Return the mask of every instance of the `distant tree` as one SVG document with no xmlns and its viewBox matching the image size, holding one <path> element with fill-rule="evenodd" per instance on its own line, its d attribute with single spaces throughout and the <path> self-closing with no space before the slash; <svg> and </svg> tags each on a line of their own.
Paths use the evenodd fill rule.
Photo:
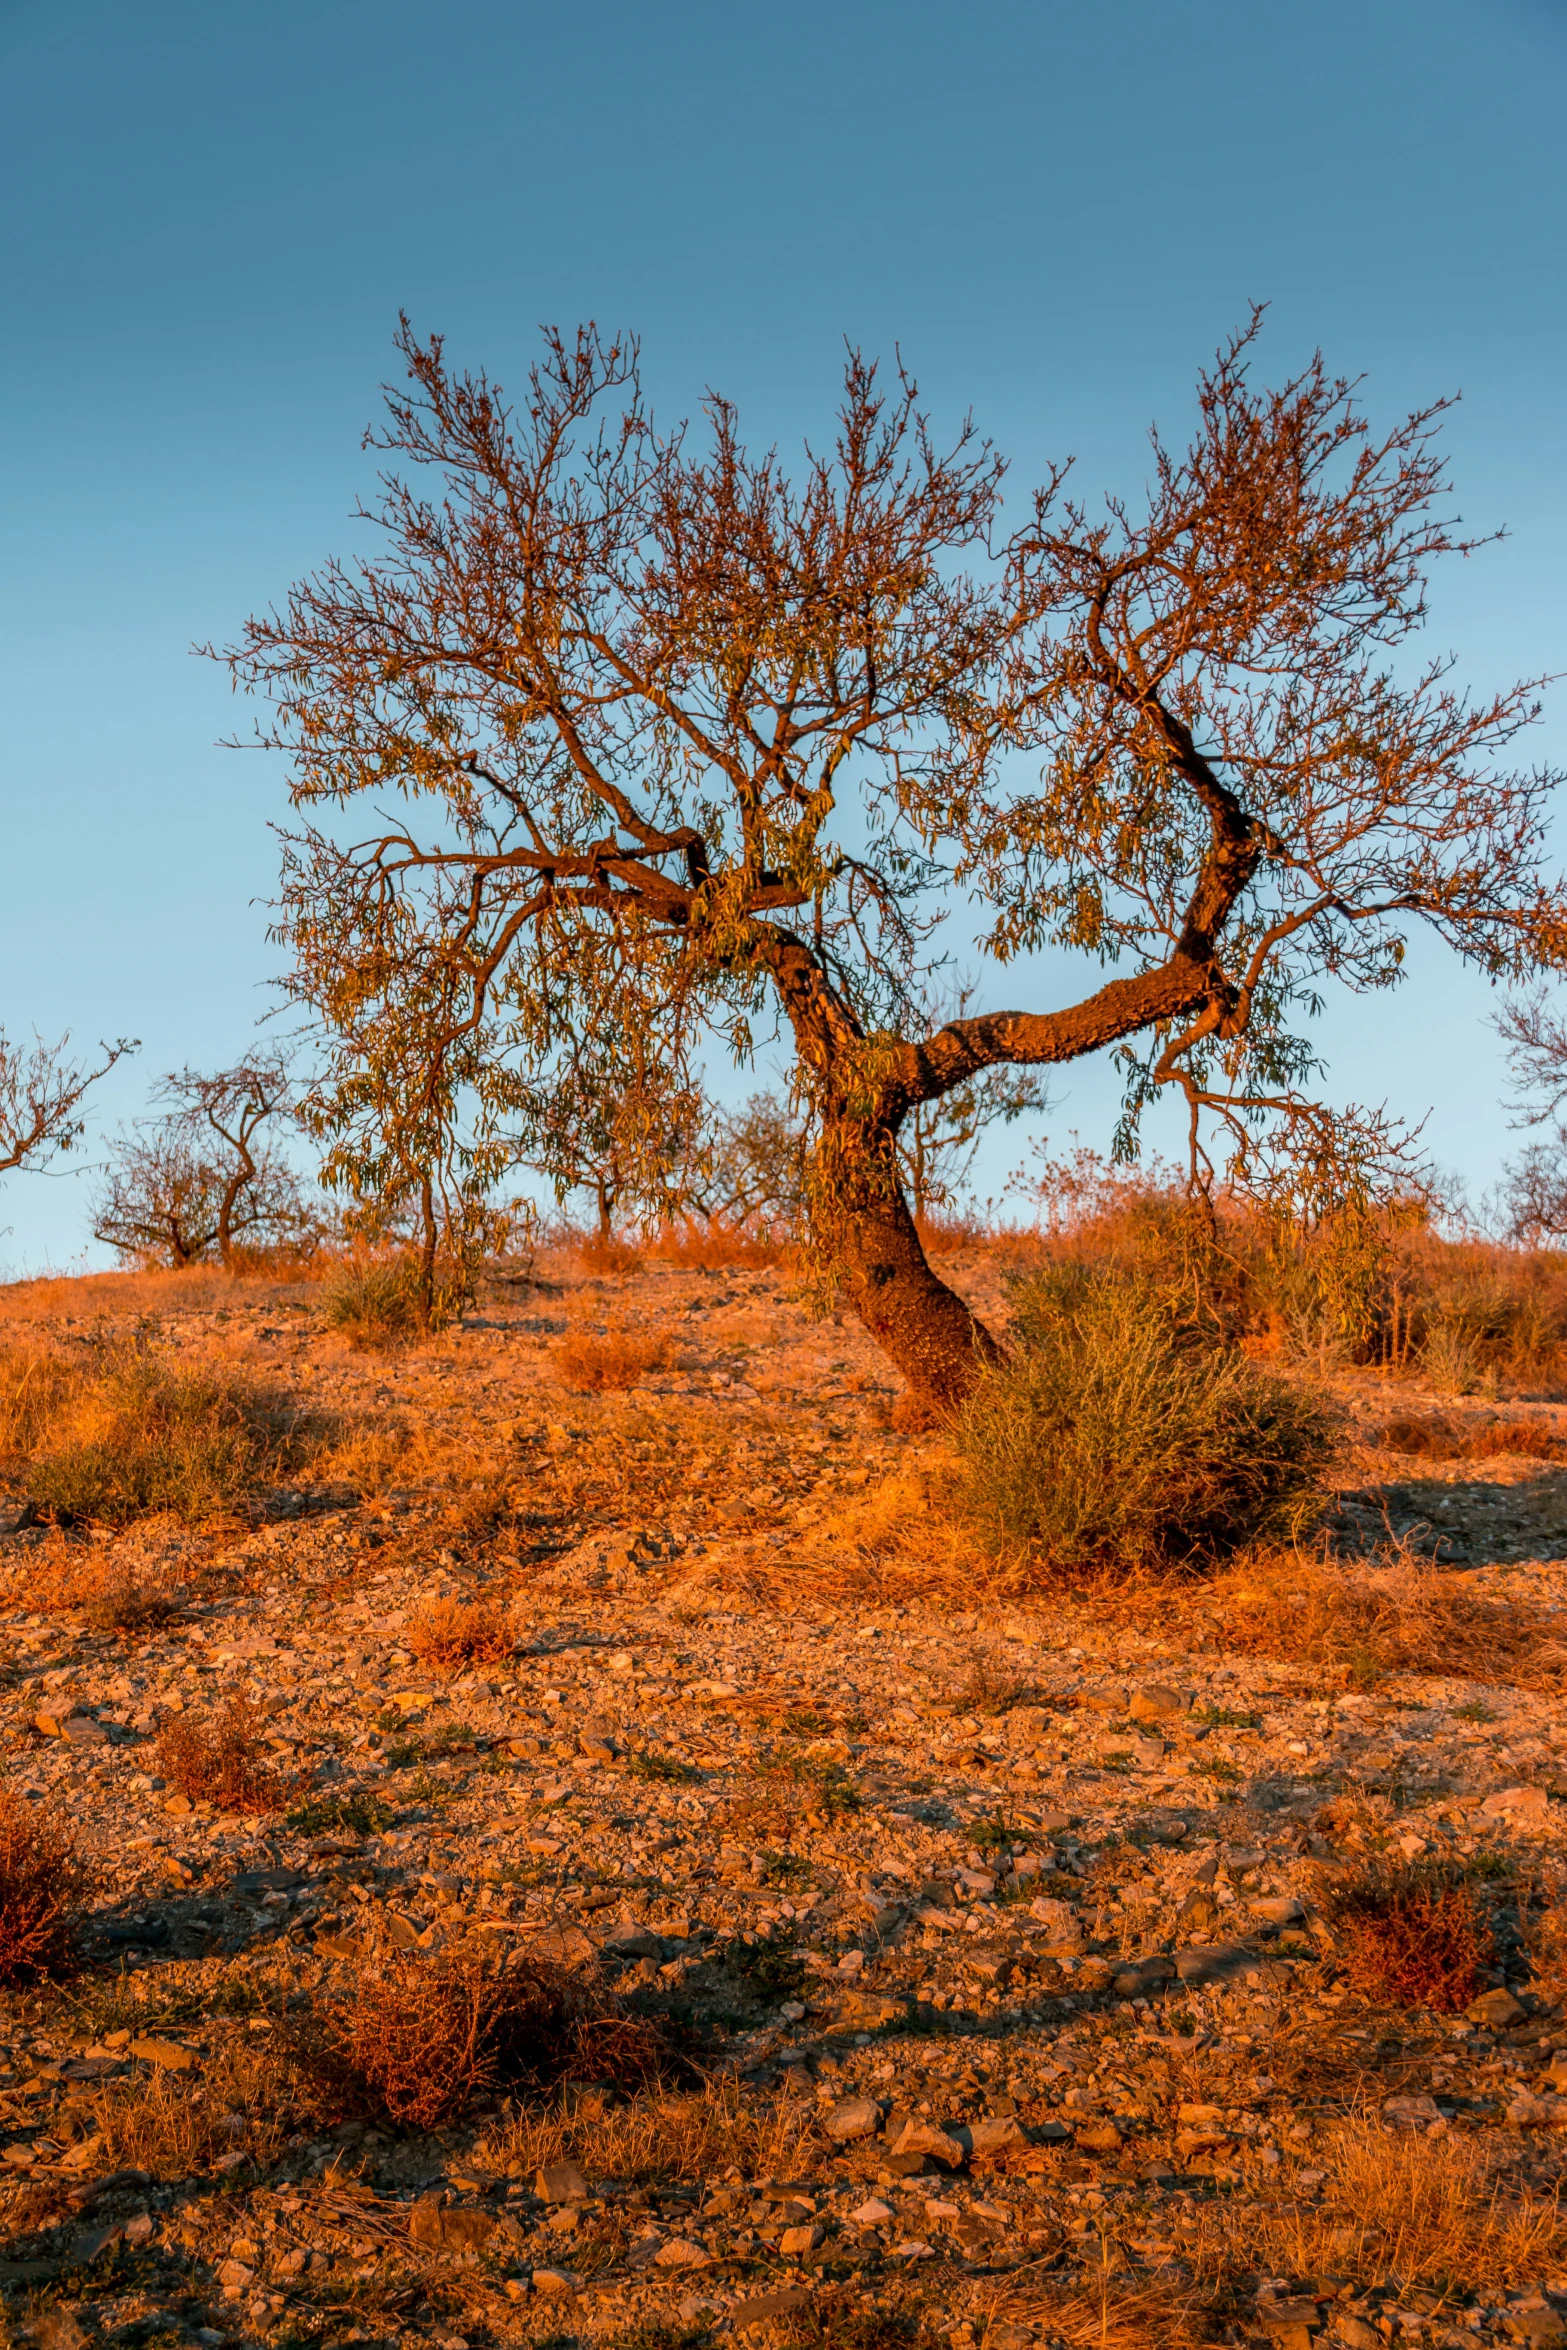
<svg viewBox="0 0 1567 2350">
<path fill-rule="evenodd" d="M 185 1266 L 215 1254 L 230 1266 L 240 1242 L 265 1245 L 299 1237 L 311 1224 L 292 1168 L 273 1145 L 260 1139 L 269 1122 L 292 1114 L 293 1094 L 287 1067 L 279 1057 L 261 1056 L 209 1076 L 188 1068 L 165 1078 L 155 1097 L 170 1105 L 163 1116 L 121 1131 L 110 1148 L 94 1208 L 93 1235 L 124 1256 Z"/>
<path fill-rule="evenodd" d="M 1506 1047 L 1513 1081 L 1519 1090 L 1517 1122 L 1523 1126 L 1549 1129 L 1505 1166 L 1496 1201 L 1507 1237 L 1528 1246 L 1567 1239 L 1567 1034 L 1567 1021 L 1542 990 L 1509 1001 L 1495 1023 Z"/>
<path fill-rule="evenodd" d="M 0 1174 L 43 1164 L 54 1154 L 67 1152 L 78 1144 L 86 1126 L 78 1111 L 88 1091 L 123 1057 L 138 1048 L 136 1040 L 120 1039 L 114 1046 L 101 1046 L 102 1060 L 94 1067 L 67 1058 L 68 1034 L 52 1046 L 35 1037 L 32 1047 L 12 1043 L 0 1028 Z"/>
<path fill-rule="evenodd" d="M 1154 438 L 1146 493 L 1090 514 L 1054 475 L 1000 545 L 1002 461 L 967 430 L 940 452 L 905 378 L 889 388 L 854 354 L 832 442 L 792 477 L 775 453 L 749 453 L 729 402 L 709 400 L 706 436 L 654 426 L 629 343 L 550 336 L 521 410 L 402 329 L 411 390 L 392 392 L 383 447 L 423 472 L 427 488 L 388 474 L 375 510 L 386 553 L 308 578 L 229 655 L 236 681 L 271 696 L 304 828 L 288 847 L 281 920 L 304 999 L 397 1017 L 428 988 L 468 1059 L 477 1136 L 498 1138 L 516 1100 L 538 1105 L 583 1038 L 612 1025 L 673 1071 L 713 1034 L 747 1060 L 758 1018 L 786 1030 L 812 1138 L 811 1224 L 868 1329 L 928 1399 L 957 1402 L 996 1343 L 926 1262 L 901 1181 L 898 1141 L 910 1117 L 1000 1069 L 1115 1055 L 1126 1086 L 1118 1149 L 1135 1153 L 1143 1109 L 1166 1088 L 1185 1098 L 1194 1180 L 1207 1181 L 1215 1129 L 1237 1183 L 1280 1135 L 1321 1165 L 1342 1124 L 1313 1097 L 1312 1022 L 1325 979 L 1374 999 L 1404 975 L 1406 938 L 1418 923 L 1494 978 L 1567 967 L 1567 898 L 1543 861 L 1551 773 L 1495 763 L 1537 709 L 1528 684 L 1471 703 L 1440 661 L 1403 666 L 1434 559 L 1472 547 L 1448 518 L 1434 407 L 1377 436 L 1318 359 L 1274 392 L 1249 381 L 1254 320 L 1199 382 L 1197 431 L 1183 453 Z M 991 965 L 1051 947 L 1120 968 L 1061 1009 L 982 1010 L 927 1033 L 918 1011 L 932 928 L 962 891 L 980 904 Z M 1364 1113 L 1348 1129 L 1357 1170 L 1381 1133 Z M 401 800 L 356 838 L 342 818 Z"/>
</svg>

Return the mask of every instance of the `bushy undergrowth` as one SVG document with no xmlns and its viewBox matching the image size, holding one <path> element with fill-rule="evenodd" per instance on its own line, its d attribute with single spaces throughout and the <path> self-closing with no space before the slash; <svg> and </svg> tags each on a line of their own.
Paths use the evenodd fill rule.
<svg viewBox="0 0 1567 2350">
<path fill-rule="evenodd" d="M 424 1664 L 448 1672 L 476 1662 L 494 1662 L 510 1657 L 516 1648 L 516 1634 L 499 1608 L 489 1601 L 472 1601 L 446 1597 L 433 1600 L 412 1620 L 405 1635 L 411 1652 Z"/>
<path fill-rule="evenodd" d="M 71 1355 L 47 1346 L 14 1343 L 0 1348 L 0 1470 L 23 1487 L 32 1503 L 62 1520 L 122 1525 L 147 1514 L 170 1514 L 191 1524 L 230 1508 L 247 1487 L 285 1474 L 306 1456 L 311 1442 L 298 1414 L 282 1396 L 230 1371 L 174 1365 L 148 1344 L 85 1349 Z"/>
<path fill-rule="evenodd" d="M 668 1340 L 658 1333 L 613 1327 L 600 1334 L 580 1329 L 572 1331 L 552 1352 L 552 1361 L 563 1386 L 579 1392 L 603 1392 L 635 1386 L 647 1373 L 664 1368 L 669 1360 Z"/>
<path fill-rule="evenodd" d="M 1014 1357 L 984 1375 L 956 1423 L 957 1505 L 988 1546 L 1043 1573 L 1069 1576 L 1211 1563 L 1253 1542 L 1299 1535 L 1321 1509 L 1322 1478 L 1340 1443 L 1340 1416 L 1325 1398 L 1248 1360 L 1181 1318 L 1170 1298 L 1130 1273 L 1069 1266 L 1045 1269 L 1017 1288 Z"/>
</svg>

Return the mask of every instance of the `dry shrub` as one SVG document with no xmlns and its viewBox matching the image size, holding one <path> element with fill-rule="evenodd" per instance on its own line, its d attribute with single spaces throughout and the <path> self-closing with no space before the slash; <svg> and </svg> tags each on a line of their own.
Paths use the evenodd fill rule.
<svg viewBox="0 0 1567 2350">
<path fill-rule="evenodd" d="M 1203 1588 L 1199 1603 L 1210 1637 L 1224 1647 L 1245 1653 L 1345 1668 L 1363 1682 L 1396 1672 L 1425 1673 L 1533 1687 L 1555 1687 L 1564 1661 L 1560 1619 L 1522 1600 L 1487 1598 L 1464 1574 L 1439 1569 L 1404 1547 L 1381 1564 L 1321 1562 L 1298 1554 L 1259 1554 Z"/>
<path fill-rule="evenodd" d="M 575 2162 L 587 2177 L 635 2183 L 662 2179 L 712 2181 L 732 2168 L 754 2177 L 798 2177 L 814 2163 L 819 2148 L 810 2108 L 791 2103 L 747 2108 L 736 2082 L 722 2079 L 693 2094 L 645 2093 L 619 2105 L 589 2093 L 563 2098 L 546 2111 L 521 2111 L 477 2140 L 474 2161 L 504 2176 L 530 2176 L 541 2166 L 563 2160 Z"/>
<path fill-rule="evenodd" d="M 1341 1967 L 1352 1988 L 1371 2001 L 1457 2014 L 1475 1998 L 1494 1949 L 1493 1929 L 1461 1872 L 1444 1866 L 1367 1869 L 1359 1878 L 1333 1891 L 1327 1905 Z"/>
<path fill-rule="evenodd" d="M 1341 2125 L 1311 2159 L 1327 2176 L 1318 2200 L 1246 2209 L 1244 2241 L 1236 2247 L 1245 2267 L 1260 2262 L 1299 2274 L 1396 2275 L 1402 2284 L 1450 2289 L 1455 2281 L 1474 2292 L 1496 2291 L 1558 2273 L 1567 2259 L 1567 2223 L 1557 2194 L 1533 2192 L 1525 2181 L 1507 2178 L 1497 2152 L 1468 2137 L 1426 2138 L 1357 2120 Z"/>
<path fill-rule="evenodd" d="M 13 1984 L 60 1970 L 67 1961 L 72 1933 L 81 1911 L 86 1879 L 65 1823 L 52 1811 L 26 1801 L 10 1790 L 0 1789 L 0 1983 Z"/>
<path fill-rule="evenodd" d="M 363 1259 L 344 1264 L 327 1282 L 322 1297 L 327 1324 L 360 1350 L 373 1351 L 408 1343 L 420 1334 L 414 1270 L 403 1260 Z"/>
<path fill-rule="evenodd" d="M 1040 1274 L 1017 1290 L 1016 1355 L 983 1375 L 953 1425 L 961 1465 L 952 1500 L 983 1541 L 1024 1582 L 1209 1564 L 1261 1539 L 1298 1534 L 1322 1512 L 1325 1472 L 1341 1448 L 1341 1415 L 1325 1396 L 1265 1371 L 1240 1354 L 1196 1342 L 1183 1333 L 1166 1299 L 1141 1280 L 1069 1270 Z"/>
<path fill-rule="evenodd" d="M 357 1969 L 342 2004 L 326 2012 L 299 2045 L 300 2058 L 349 2103 L 408 2127 L 435 2128 L 458 2117 L 482 2097 L 503 2091 L 535 2097 L 571 2080 L 609 2084 L 629 2090 L 653 2086 L 668 2065 L 667 2053 L 652 2024 L 626 2011 L 591 1978 L 527 1958 L 498 1973 L 487 1960 L 461 1948 L 432 1956 L 388 1954 Z"/>
<path fill-rule="evenodd" d="M 1539 1908 L 1521 1896 L 1518 1906 L 1524 1944 L 1529 1958 L 1532 1988 L 1546 2002 L 1559 2008 L 1567 1998 L 1567 1906 L 1548 1893 Z"/>
<path fill-rule="evenodd" d="M 84 1543 L 79 1536 L 53 1530 L 40 1542 L 16 1554 L 0 1577 L 0 1600 L 45 1614 L 79 1613 L 92 1632 L 134 1638 L 162 1629 L 179 1613 L 179 1587 L 171 1580 L 170 1553 L 179 1551 L 179 1543 L 162 1542 L 151 1556 L 126 1544 Z"/>
<path fill-rule="evenodd" d="M 574 1330 L 550 1354 L 561 1384 L 577 1392 L 602 1392 L 633 1387 L 648 1373 L 665 1368 L 669 1359 L 669 1342 L 661 1335 L 612 1326 L 599 1336 L 584 1329 Z"/>
<path fill-rule="evenodd" d="M 930 1212 L 916 1219 L 916 1228 L 926 1256 L 951 1255 L 979 1245 L 988 1237 L 984 1220 L 974 1213 L 954 1208 Z"/>
<path fill-rule="evenodd" d="M 190 1524 L 227 1509 L 257 1480 L 287 1472 L 309 1449 L 300 1417 L 281 1396 L 233 1373 L 171 1366 L 143 1345 L 105 1347 L 67 1356 L 55 1349 L 13 1344 L 0 1348 L 0 1462 L 20 1478 L 30 1500 L 63 1520 L 123 1524 L 145 1515 L 166 1513 Z"/>
<path fill-rule="evenodd" d="M 171 1717 L 160 1728 L 156 1748 L 158 1771 L 172 1786 L 195 1801 L 208 1801 L 227 1812 L 261 1814 L 279 1811 L 295 1791 L 270 1765 L 261 1732 L 262 1717 L 248 1702 L 236 1698 L 208 1723 L 194 1721 L 182 1714 Z"/>
<path fill-rule="evenodd" d="M 448 1672 L 473 1663 L 497 1661 L 511 1657 L 517 1640 L 502 1611 L 488 1601 L 467 1601 L 449 1597 L 433 1600 L 409 1623 L 404 1636 L 410 1650 L 425 1665 Z"/>
<path fill-rule="evenodd" d="M 109 1271 L 75 1276 L 54 1275 L 0 1285 L 0 1320 L 23 1324 L 54 1320 L 63 1315 L 85 1319 L 206 1312 L 236 1304 L 302 1302 L 331 1266 L 331 1260 L 312 1251 L 282 1249 L 275 1251 L 238 1251 L 230 1268 L 216 1264 Z"/>
</svg>

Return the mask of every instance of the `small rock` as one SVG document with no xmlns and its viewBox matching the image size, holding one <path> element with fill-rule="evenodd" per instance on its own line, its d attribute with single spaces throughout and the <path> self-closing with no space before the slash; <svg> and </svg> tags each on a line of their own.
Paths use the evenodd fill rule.
<svg viewBox="0 0 1567 2350">
<path fill-rule="evenodd" d="M 805 2256 L 825 2240 L 825 2229 L 819 2223 L 794 2225 L 782 2232 L 779 2242 L 779 2250 L 785 2257 L 796 2258 Z"/>
<path fill-rule="evenodd" d="M 1428 2095 L 1391 2096 L 1384 2101 L 1382 2109 L 1384 2119 L 1393 2127 L 1399 2129 L 1424 2129 L 1441 2118 L 1434 2100 Z"/>
<path fill-rule="evenodd" d="M 193 2051 L 173 2041 L 157 2037 L 146 2037 L 131 2041 L 126 2054 L 165 2070 L 180 2071 L 196 2069 L 198 2060 Z"/>
<path fill-rule="evenodd" d="M 892 2220 L 895 2215 L 893 2209 L 881 2199 L 872 2197 L 853 2211 L 850 2215 L 855 2224 L 864 2227 L 878 2226 Z"/>
<path fill-rule="evenodd" d="M 747 2328 L 794 2312 L 807 2306 L 811 2297 L 808 2288 L 796 2287 L 779 2289 L 735 2304 L 730 2312 L 731 2321 L 736 2328 Z"/>
<path fill-rule="evenodd" d="M 1386 2350 L 1383 2338 L 1369 2322 L 1358 2316 L 1347 2313 L 1335 2316 L 1329 2338 L 1331 2343 L 1342 2346 L 1342 2350 Z"/>
<path fill-rule="evenodd" d="M 536 2175 L 536 2194 L 546 2203 L 556 2205 L 586 2199 L 588 2192 L 587 2184 L 580 2170 L 568 2161 L 540 2167 Z"/>
<path fill-rule="evenodd" d="M 580 1929 L 572 1926 L 551 1926 L 544 1929 L 532 1938 L 529 1946 L 531 1954 L 555 1964 L 577 1967 L 588 1962 L 594 1957 L 594 1947 L 588 1936 Z"/>
<path fill-rule="evenodd" d="M 908 2116 L 895 2131 L 889 2123 L 887 2145 L 889 2154 L 901 2156 L 916 2155 L 935 2158 L 950 2168 L 961 2167 L 965 2151 L 958 2140 L 937 2126 Z"/>
<path fill-rule="evenodd" d="M 702 2245 L 680 2238 L 671 2238 L 660 2245 L 654 2256 L 655 2265 L 666 2268 L 679 2267 L 689 2268 L 704 2267 L 711 2264 L 711 2256 Z M 790 2232 L 797 2236 L 808 2231 L 796 2230 L 785 2233 L 783 2247 L 788 2249 Z"/>
<path fill-rule="evenodd" d="M 575 2294 L 578 2289 L 577 2281 L 569 2271 L 556 2267 L 533 2269 L 531 2279 L 535 2291 L 541 2294 L 558 2296 Z"/>
<path fill-rule="evenodd" d="M 1082 1922 L 1073 1904 L 1040 1895 L 1030 1905 L 1029 1914 L 1043 1929 L 1043 1939 L 1048 1949 L 1070 1953 L 1080 1951 L 1084 1939 Z"/>
<path fill-rule="evenodd" d="M 872 2099 L 860 2097 L 845 2100 L 834 2107 L 826 2116 L 824 2126 L 828 2136 L 839 2142 L 847 2142 L 875 2134 L 881 2124 L 881 2107 Z"/>
<path fill-rule="evenodd" d="M 1519 2002 L 1503 1987 L 1499 1986 L 1480 1994 L 1465 2011 L 1467 2020 L 1487 2029 L 1503 2029 L 1521 2020 L 1526 2012 Z"/>
<path fill-rule="evenodd" d="M 1548 1808 L 1548 1796 L 1543 1786 L 1519 1786 L 1498 1791 L 1487 1799 L 1481 1807 L 1482 1817 L 1497 1818 L 1510 1815 L 1542 1817 Z"/>
<path fill-rule="evenodd" d="M 1567 2343 L 1567 2329 L 1555 2310 L 1544 2306 L 1529 2307 L 1505 2311 L 1505 2320 L 1508 2330 L 1515 2339 L 1537 2346 L 1539 2350 L 1556 2350 L 1556 2346 Z"/>
<path fill-rule="evenodd" d="M 976 2121 L 968 2131 L 971 2153 L 982 2158 L 989 2158 L 1028 2143 L 1022 2127 L 1014 2117 L 991 2115 Z"/>
<path fill-rule="evenodd" d="M 255 2269 L 236 2259 L 229 2259 L 221 2264 L 217 2272 L 218 2280 L 226 2295 L 236 2295 L 254 2283 Z"/>
<path fill-rule="evenodd" d="M 1132 1696 L 1128 1710 L 1133 1720 L 1151 1722 L 1163 1720 L 1190 1710 L 1192 1699 L 1191 1692 L 1179 1692 L 1163 1684 L 1151 1684 L 1138 1689 Z"/>
<path fill-rule="evenodd" d="M 1167 1957 L 1155 1956 L 1122 1966 L 1112 1977 L 1112 1990 L 1121 1998 L 1144 1997 L 1149 1990 L 1171 1980 L 1175 1972 L 1174 1962 Z"/>
<path fill-rule="evenodd" d="M 1253 1898 L 1249 1904 L 1252 1914 L 1265 1921 L 1282 1928 L 1298 1922 L 1304 1915 L 1302 1904 L 1292 1895 Z"/>
<path fill-rule="evenodd" d="M 1112 2153 L 1120 2150 L 1124 2140 L 1114 2122 L 1107 2120 L 1084 2122 L 1075 2128 L 1076 2143 L 1086 2152 Z"/>
</svg>

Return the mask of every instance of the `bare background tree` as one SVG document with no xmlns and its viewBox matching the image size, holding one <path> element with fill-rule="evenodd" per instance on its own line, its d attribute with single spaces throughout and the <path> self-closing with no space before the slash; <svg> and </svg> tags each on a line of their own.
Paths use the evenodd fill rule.
<svg viewBox="0 0 1567 2350">
<path fill-rule="evenodd" d="M 48 1046 L 35 1036 L 32 1046 L 13 1044 L 0 1028 L 0 1174 L 43 1164 L 54 1154 L 69 1151 L 80 1141 L 85 1123 L 78 1113 L 87 1092 L 123 1057 L 137 1048 L 137 1040 L 120 1039 L 114 1046 L 100 1046 L 102 1058 L 95 1066 L 68 1058 L 69 1035 Z"/>
<path fill-rule="evenodd" d="M 1509 1239 L 1532 1246 L 1567 1238 L 1567 1018 L 1553 1008 L 1545 991 L 1538 989 L 1505 1005 L 1495 1024 L 1506 1047 L 1512 1077 L 1518 1092 L 1516 1124 L 1548 1129 L 1505 1166 L 1499 1194 L 1502 1227 Z"/>
<path fill-rule="evenodd" d="M 155 1097 L 171 1105 L 162 1117 L 122 1131 L 111 1146 L 92 1216 L 94 1237 L 127 1258 L 185 1266 L 217 1254 L 225 1266 L 233 1266 L 239 1245 L 264 1246 L 302 1238 L 313 1226 L 294 1172 L 264 1130 L 293 1114 L 293 1089 L 286 1065 L 279 1057 L 262 1055 L 210 1076 L 187 1068 L 164 1079 Z"/>
<path fill-rule="evenodd" d="M 1399 1145 L 1372 1116 L 1324 1111 L 1308 1024 L 1326 978 L 1374 998 L 1402 977 L 1405 938 L 1417 921 L 1493 977 L 1561 964 L 1564 896 L 1542 860 L 1552 774 L 1496 765 L 1537 707 L 1527 684 L 1470 703 L 1440 660 L 1409 664 L 1433 560 L 1472 546 L 1446 517 L 1435 408 L 1374 436 L 1349 385 L 1314 361 L 1275 392 L 1249 382 L 1253 322 L 1198 383 L 1198 429 L 1184 453 L 1154 437 L 1147 494 L 1090 513 L 1053 477 L 1000 548 L 1002 460 L 967 428 L 941 452 L 904 377 L 889 387 L 851 355 L 833 441 L 790 477 L 774 454 L 750 455 L 729 402 L 709 399 L 705 433 L 654 426 L 630 343 L 550 336 L 520 409 L 402 329 L 411 389 L 392 391 L 382 447 L 423 479 L 387 472 L 374 514 L 385 552 L 307 579 L 229 655 L 236 681 L 271 698 L 303 827 L 288 844 L 281 920 L 299 995 L 331 1027 L 351 1020 L 390 1073 L 407 1023 L 464 1059 L 479 1151 L 516 1138 L 586 1036 L 629 1031 L 673 1087 L 703 1037 L 750 1058 L 758 1022 L 788 1034 L 813 1142 L 807 1192 L 814 1235 L 872 1334 L 933 1404 L 956 1402 L 995 1343 L 926 1261 L 900 1179 L 899 1138 L 910 1116 L 998 1070 L 1114 1052 L 1126 1079 L 1121 1151 L 1162 1088 L 1185 1098 L 1195 1179 L 1207 1179 L 1217 1129 L 1232 1184 L 1281 1147 L 1332 1173 L 1341 1134 L 1353 1182 Z M 918 1006 L 954 883 L 978 899 L 992 963 L 1050 945 L 1120 968 L 1066 1008 L 969 1012 L 928 1034 Z M 358 838 L 340 820 L 391 795 L 400 803 Z"/>
</svg>

